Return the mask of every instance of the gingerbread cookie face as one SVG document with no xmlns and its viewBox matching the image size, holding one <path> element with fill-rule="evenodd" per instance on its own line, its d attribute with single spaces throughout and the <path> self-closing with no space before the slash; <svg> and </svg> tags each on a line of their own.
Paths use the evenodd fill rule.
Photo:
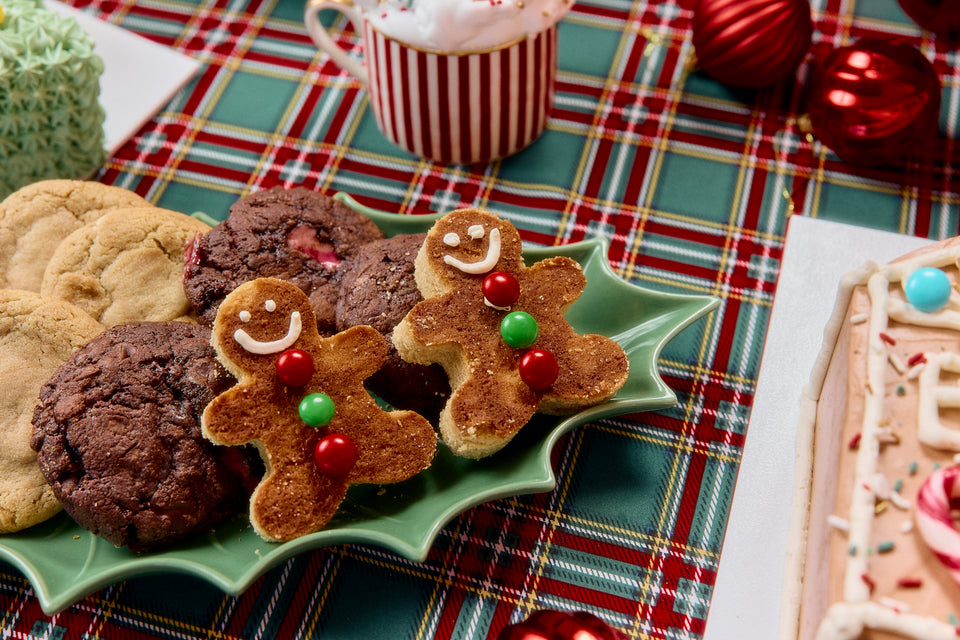
<svg viewBox="0 0 960 640">
<path fill-rule="evenodd" d="M 216 398 L 205 409 L 202 424 L 204 435 L 218 445 L 256 444 L 263 457 L 268 471 L 251 497 L 250 520 L 258 534 L 270 541 L 288 540 L 322 529 L 335 513 L 349 485 L 357 483 L 390 483 L 408 479 L 431 464 L 437 442 L 432 428 L 422 416 L 410 411 L 384 412 L 364 389 L 364 380 L 377 371 L 386 356 L 388 346 L 384 338 L 369 326 L 358 326 L 324 339 L 319 335 L 310 299 L 295 284 L 271 278 L 261 278 L 241 285 L 224 299 L 217 312 L 212 341 L 220 360 L 241 382 Z"/>
<path fill-rule="evenodd" d="M 422 364 L 437 362 L 446 369 L 454 390 L 441 414 L 439 428 L 445 443 L 458 455 L 474 458 L 488 456 L 506 445 L 535 412 L 569 414 L 611 398 L 626 380 L 629 366 L 625 353 L 614 341 L 599 335 L 578 336 L 563 317 L 566 311 L 580 296 L 587 282 L 578 263 L 565 257 L 546 259 L 530 267 L 524 266 L 520 236 L 510 223 L 480 210 L 459 210 L 441 218 L 430 231 L 416 260 L 416 281 L 424 298 L 393 331 L 393 342 L 404 359 Z"/>
</svg>

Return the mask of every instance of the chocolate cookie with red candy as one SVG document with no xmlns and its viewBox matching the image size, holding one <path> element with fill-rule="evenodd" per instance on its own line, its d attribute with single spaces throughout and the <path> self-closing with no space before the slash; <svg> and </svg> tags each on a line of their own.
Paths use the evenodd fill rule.
<svg viewBox="0 0 960 640">
<path fill-rule="evenodd" d="M 303 187 L 288 189 L 278 187 L 248 195 L 232 205 L 228 218 L 206 234 L 197 236 L 188 248 L 183 276 L 184 291 L 202 323 L 212 326 L 219 306 L 228 293 L 243 283 L 261 277 L 273 277 L 293 283 L 309 296 L 321 333 L 332 333 L 335 329 L 335 314 L 339 290 L 339 280 L 343 265 L 359 253 L 364 245 L 371 240 L 383 238 L 383 234 L 370 219 L 325 195 Z"/>
<path fill-rule="evenodd" d="M 203 433 L 213 444 L 232 446 L 254 443 L 264 459 L 267 472 L 250 498 L 250 521 L 257 533 L 268 541 L 290 540 L 323 528 L 332 518 L 351 484 L 400 482 L 430 466 L 436 449 L 436 435 L 427 420 L 413 411 L 384 411 L 364 389 L 363 382 L 378 369 L 387 355 L 388 344 L 381 334 L 369 326 L 356 326 L 324 339 L 318 334 L 311 305 L 305 294 L 293 284 L 272 278 L 260 278 L 242 285 L 223 300 L 217 315 L 211 340 L 219 359 L 240 382 L 212 400 L 204 411 L 201 424 Z"/>
</svg>

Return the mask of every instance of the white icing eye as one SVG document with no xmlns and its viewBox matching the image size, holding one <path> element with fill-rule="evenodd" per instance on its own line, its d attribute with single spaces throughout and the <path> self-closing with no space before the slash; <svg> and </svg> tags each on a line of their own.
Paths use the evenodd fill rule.
<svg viewBox="0 0 960 640">
<path fill-rule="evenodd" d="M 484 237 L 485 233 L 483 226 L 478 224 L 479 225 L 473 225 L 468 228 L 468 234 L 471 239 L 478 239 Z"/>
<path fill-rule="evenodd" d="M 272 312 L 276 310 L 276 304 L 274 300 L 271 299 L 266 301 L 264 306 L 267 312 Z"/>
<path fill-rule="evenodd" d="M 459 246 L 460 242 L 460 237 L 455 233 L 451 232 L 446 234 L 443 238 L 444 244 L 451 247 L 455 247 Z"/>
<path fill-rule="evenodd" d="M 250 312 L 246 310 L 242 310 L 239 314 L 239 318 L 242 322 L 246 323 L 250 321 L 251 319 L 251 314 Z"/>
</svg>

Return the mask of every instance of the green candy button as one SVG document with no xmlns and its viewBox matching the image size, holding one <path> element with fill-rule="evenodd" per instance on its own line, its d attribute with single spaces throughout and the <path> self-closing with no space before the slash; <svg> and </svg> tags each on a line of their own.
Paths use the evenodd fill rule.
<svg viewBox="0 0 960 640">
<path fill-rule="evenodd" d="M 301 419 L 308 425 L 314 427 L 326 426 L 334 418 L 335 408 L 333 400 L 325 394 L 319 393 L 314 393 L 308 395 L 301 400 L 299 407 L 299 414 Z"/>
<path fill-rule="evenodd" d="M 528 313 L 521 311 L 515 311 L 508 314 L 502 319 L 500 329 L 501 335 L 505 343 L 514 348 L 525 348 L 531 346 L 536 342 L 538 335 L 538 326 L 536 320 Z"/>
</svg>

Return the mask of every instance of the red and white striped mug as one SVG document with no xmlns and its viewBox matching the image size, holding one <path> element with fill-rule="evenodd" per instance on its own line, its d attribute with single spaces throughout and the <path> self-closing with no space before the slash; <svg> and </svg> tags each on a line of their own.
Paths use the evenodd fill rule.
<svg viewBox="0 0 960 640">
<path fill-rule="evenodd" d="M 438 51 L 408 44 L 387 36 L 372 26 L 362 10 L 350 0 L 309 0 L 305 12 L 305 22 L 309 33 L 319 48 L 328 53 L 337 64 L 362 82 L 369 93 L 371 107 L 379 129 L 392 142 L 418 156 L 439 162 L 468 164 L 489 161 L 511 155 L 532 143 L 544 130 L 553 101 L 556 70 L 557 28 L 554 24 L 531 36 L 479 51 Z M 326 9 L 338 10 L 347 17 L 362 36 L 364 54 L 361 62 L 336 44 L 319 19 L 319 12 Z"/>
</svg>

